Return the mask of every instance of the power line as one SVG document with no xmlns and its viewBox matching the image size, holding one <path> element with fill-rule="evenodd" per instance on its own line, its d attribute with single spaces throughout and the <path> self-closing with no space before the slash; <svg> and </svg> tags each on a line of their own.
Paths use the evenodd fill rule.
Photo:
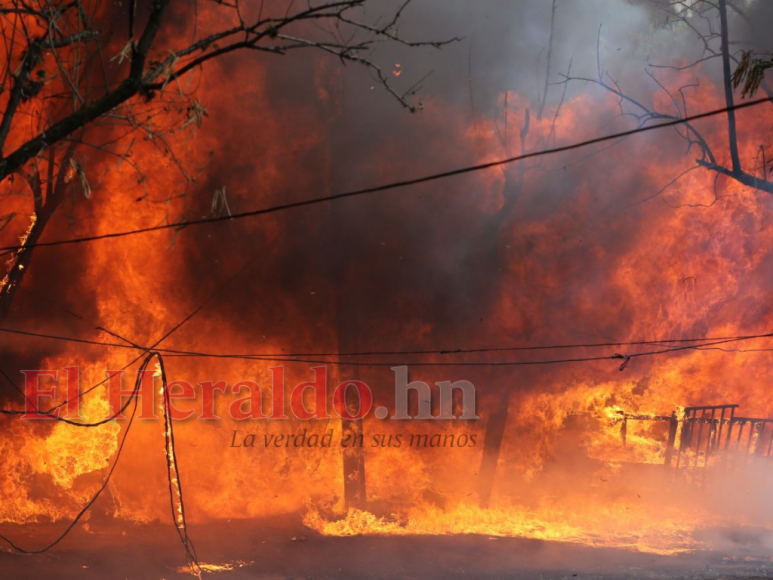
<svg viewBox="0 0 773 580">
<path fill-rule="evenodd" d="M 345 354 L 339 353 L 330 353 L 284 354 L 280 356 L 272 354 L 240 354 L 218 353 L 172 349 L 156 348 L 166 337 L 158 341 L 151 347 L 99 341 L 6 328 L 0 328 L 0 332 L 59 341 L 116 348 L 141 350 L 145 352 L 153 351 L 173 358 L 188 357 L 215 358 L 287 363 L 328 364 L 339 366 L 512 366 L 539 365 L 621 359 L 627 360 L 631 358 L 674 352 L 691 349 L 699 350 L 718 345 L 773 337 L 773 333 L 750 335 L 719 337 L 627 341 L 600 343 L 546 345 L 446 350 L 402 351 L 375 351 Z M 519 361 L 450 361 L 446 362 L 424 361 L 354 361 L 302 358 L 300 356 L 338 357 L 345 356 L 382 355 L 437 354 L 441 355 L 494 352 L 584 348 L 598 348 L 616 346 L 660 346 L 665 346 L 662 350 L 648 351 L 626 355 L 617 354 L 586 357 Z M 104 383 L 107 379 L 83 393 L 84 394 Z M 669 347 L 668 344 L 683 345 Z M 192 314 L 183 320 L 190 320 Z"/>
<path fill-rule="evenodd" d="M 125 429 L 117 450 L 115 459 L 110 467 L 106 476 L 100 486 L 79 512 L 70 522 L 59 536 L 45 546 L 35 549 L 21 547 L 8 537 L 0 534 L 0 539 L 10 546 L 14 551 L 25 554 L 40 554 L 48 551 L 60 543 L 74 528 L 96 501 L 107 487 L 120 460 L 130 429 L 133 424 L 136 413 L 138 398 L 133 395 L 127 402 L 134 401 L 134 406 Z M 138 375 L 137 383 L 139 383 L 140 375 Z M 53 419 L 63 420 L 54 416 Z"/>
<path fill-rule="evenodd" d="M 148 347 L 134 344 L 116 343 L 59 335 L 35 332 L 18 329 L 0 327 L 0 332 L 67 342 L 74 342 L 92 345 L 126 349 L 151 350 L 165 354 L 210 357 L 225 357 L 247 359 L 260 357 L 291 358 L 302 356 L 338 357 L 377 355 L 412 355 L 435 354 L 443 355 L 519 351 L 552 350 L 622 346 L 638 346 L 695 343 L 707 343 L 717 341 L 737 341 L 759 339 L 771 337 L 773 333 L 695 338 L 681 338 L 583 343 L 568 343 L 548 345 L 525 345 L 517 346 L 414 350 L 376 350 L 341 352 L 298 352 L 294 353 L 276 352 L 254 353 L 215 353 L 164 348 Z"/>
<path fill-rule="evenodd" d="M 127 344 L 123 343 L 115 343 L 65 336 L 44 333 L 40 333 L 18 329 L 0 328 L 0 332 L 24 336 L 49 339 L 53 340 L 76 343 L 100 346 L 120 348 L 136 350 L 150 350 L 149 348 L 145 348 L 138 345 Z"/>
<path fill-rule="evenodd" d="M 342 357 L 367 356 L 398 355 L 427 355 L 431 354 L 444 355 L 483 353 L 571 349 L 611 347 L 616 346 L 635 346 L 669 344 L 698 343 L 738 339 L 749 340 L 757 338 L 767 338 L 768 334 L 675 339 L 664 339 L 609 342 L 514 346 L 440 349 L 430 350 L 380 350 L 337 352 L 277 352 L 238 354 L 200 353 L 188 351 L 169 349 L 155 349 L 170 355 L 179 355 L 246 358 L 271 357 L 292 358 L 304 356 Z"/>
<path fill-rule="evenodd" d="M 200 567 L 194 546 L 188 532 L 182 483 L 176 453 L 173 424 L 170 411 L 171 405 L 168 384 L 163 359 L 158 353 L 152 352 L 147 354 L 139 370 L 145 371 L 153 358 L 157 358 L 161 376 L 163 398 L 165 458 L 172 517 L 178 535 L 184 548 L 187 561 L 191 569 L 198 571 Z M 48 551 L 57 545 L 70 533 L 107 487 L 121 458 L 124 447 L 136 414 L 141 388 L 142 373 L 138 373 L 134 389 L 119 414 L 133 402 L 132 410 L 117 450 L 115 458 L 100 486 L 60 535 L 43 547 L 35 549 L 23 548 L 6 536 L 0 534 L 0 541 L 4 541 L 15 551 L 26 554 L 40 554 Z M 80 427 L 94 427 L 105 423 L 106 421 L 91 423 L 76 423 L 59 417 L 51 416 L 56 420 Z"/>
<path fill-rule="evenodd" d="M 367 188 L 294 202 L 222 216 L 197 219 L 179 223 L 157 225 L 133 230 L 30 244 L 0 247 L 0 257 L 18 250 L 76 244 L 129 236 L 170 229 L 182 229 L 187 227 L 228 221 L 264 215 L 297 208 L 353 197 L 396 189 L 484 170 L 532 158 L 564 152 L 611 140 L 618 139 L 653 130 L 671 127 L 737 110 L 753 107 L 773 100 L 769 98 L 761 98 L 732 106 L 713 110 L 668 121 L 591 139 L 571 144 L 533 152 L 489 162 Z"/>
<path fill-rule="evenodd" d="M 149 347 L 139 345 L 114 332 L 102 326 L 95 326 L 97 330 L 103 331 L 127 343 L 121 344 L 59 336 L 55 335 L 31 332 L 18 329 L 0 329 L 0 331 L 18 335 L 43 338 L 109 347 L 137 349 L 143 351 L 119 370 L 125 370 L 137 363 L 144 355 L 152 350 L 159 351 L 156 347 L 187 323 L 207 306 L 218 294 L 224 290 L 253 265 L 259 258 L 272 249 L 279 238 L 278 233 L 266 246 L 263 252 L 254 256 L 246 261 L 237 271 L 208 295 L 206 299 Z M 80 399 L 109 381 L 109 376 L 102 380 L 77 394 L 76 398 Z M 71 399 L 66 399 L 57 405 L 40 413 L 49 414 L 69 404 Z M 67 309 L 63 309 L 71 316 L 85 321 L 85 318 Z M 15 389 L 22 393 L 16 384 L 3 371 L 2 373 Z M 13 415 L 20 414 L 19 412 L 0 409 L 0 414 Z M 122 408 L 118 414 L 122 413 L 126 408 Z"/>
<path fill-rule="evenodd" d="M 646 351 L 628 355 L 616 353 L 609 355 L 539 360 L 503 361 L 458 361 L 438 362 L 416 361 L 350 361 L 323 359 L 293 358 L 277 358 L 265 357 L 192 352 L 177 352 L 168 349 L 164 351 L 167 357 L 191 357 L 220 358 L 246 360 L 253 360 L 277 363 L 326 364 L 337 366 L 391 367 L 397 366 L 432 367 L 498 367 L 535 366 L 623 359 L 623 363 L 620 367 L 621 371 L 625 369 L 630 359 L 638 357 L 657 355 L 692 349 L 700 350 L 706 347 L 748 340 L 773 337 L 773 333 L 749 337 L 731 338 L 710 342 L 683 346 L 667 347 L 660 350 Z"/>
</svg>

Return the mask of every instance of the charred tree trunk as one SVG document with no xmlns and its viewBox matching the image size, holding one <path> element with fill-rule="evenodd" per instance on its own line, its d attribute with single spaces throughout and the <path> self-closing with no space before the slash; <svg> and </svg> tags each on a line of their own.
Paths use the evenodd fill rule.
<svg viewBox="0 0 773 580">
<path fill-rule="evenodd" d="M 344 484 L 344 496 L 346 508 L 365 509 L 367 502 L 364 445 L 364 431 L 363 418 L 353 420 L 342 419 L 342 438 L 350 443 L 342 447 Z M 343 352 L 353 352 L 357 351 L 356 318 L 356 312 L 351 305 L 345 304 L 341 293 L 337 293 L 337 328 L 339 349 Z M 359 409 L 359 401 L 354 388 L 347 388 L 346 406 L 351 416 L 357 416 Z M 339 382 L 346 380 L 360 380 L 359 367 L 352 367 L 340 367 Z"/>
<path fill-rule="evenodd" d="M 741 167 L 737 141 L 736 119 L 735 117 L 733 87 L 731 77 L 727 13 L 726 0 L 719 0 L 718 8 L 720 16 L 721 32 L 721 45 L 723 76 L 726 104 L 728 108 L 728 129 L 729 147 L 731 155 L 732 171 L 735 174 L 741 174 Z"/>
<path fill-rule="evenodd" d="M 11 259 L 11 267 L 0 290 L 0 325 L 5 322 L 12 309 L 12 305 L 17 291 L 23 280 L 32 258 L 33 249 L 22 249 L 15 252 Z M 35 245 L 42 235 L 53 212 L 35 213 L 34 220 L 25 239 L 25 244 Z"/>
<path fill-rule="evenodd" d="M 492 216 L 484 228 L 479 247 L 483 254 L 483 259 L 478 259 L 477 264 L 484 267 L 485 271 L 481 279 L 485 279 L 490 273 L 499 271 L 504 258 L 501 249 L 501 235 L 505 225 L 522 194 L 525 171 L 524 166 L 520 163 L 517 167 L 506 169 L 502 208 Z M 500 393 L 488 400 L 490 408 L 484 411 L 488 417 L 486 424 L 481 464 L 478 476 L 478 496 L 481 507 L 488 507 L 494 484 L 504 434 L 508 421 L 510 397 L 508 389 L 504 394 Z M 526 109 L 522 128 L 520 133 L 522 154 L 526 152 L 525 142 L 530 126 L 530 110 Z M 493 286 L 486 288 L 486 292 L 490 293 L 496 290 Z M 489 296 L 483 296 L 483 303 L 490 303 Z M 497 388 L 503 388 L 500 384 Z"/>
<path fill-rule="evenodd" d="M 501 391 L 501 389 L 509 389 L 509 385 L 504 385 L 492 379 L 488 385 L 496 391 L 481 400 L 484 404 L 483 413 L 486 418 L 486 429 L 483 444 L 483 454 L 478 475 L 478 494 L 481 507 L 488 506 L 495 479 L 496 469 L 501 452 L 501 447 L 505 430 L 508 422 L 509 404 L 510 399 L 509 390 Z M 483 260 L 480 264 L 495 262 L 500 264 L 501 254 L 498 248 L 499 242 L 499 229 L 491 229 L 491 235 L 486 237 L 482 249 L 488 253 L 487 260 Z M 488 269 L 488 272 L 496 272 L 498 268 Z M 484 303 L 489 303 L 488 296 Z"/>
<path fill-rule="evenodd" d="M 334 318 L 338 352 L 356 352 L 358 348 L 358 317 L 357 302 L 353 294 L 356 287 L 350 266 L 353 261 L 351 246 L 346 236 L 347 224 L 351 218 L 347 215 L 345 206 L 333 202 L 331 206 L 332 240 L 331 272 L 334 291 Z M 345 437 L 350 443 L 342 447 L 344 499 L 347 509 L 366 509 L 367 501 L 364 446 L 364 427 L 362 419 L 349 420 L 341 418 L 342 441 Z M 340 145 L 333 139 L 327 145 L 328 189 L 337 192 L 345 181 L 345 156 L 339 156 L 338 152 L 344 149 L 344 145 Z M 343 123 L 340 111 L 345 110 L 346 92 L 339 78 L 335 78 L 333 86 L 329 86 L 330 92 L 339 95 L 327 105 L 329 118 L 340 127 Z M 359 367 L 339 365 L 335 374 L 335 386 L 346 380 L 360 380 Z M 347 387 L 345 403 L 351 417 L 358 415 L 359 403 L 356 389 Z"/>
<path fill-rule="evenodd" d="M 494 485 L 497 466 L 499 461 L 504 434 L 508 421 L 510 396 L 508 391 L 504 396 L 498 397 L 496 403 L 492 404 L 487 418 L 482 457 L 478 477 L 478 491 L 479 503 L 482 508 L 488 508 Z"/>
<path fill-rule="evenodd" d="M 33 174 L 28 175 L 24 174 L 32 192 L 35 212 L 32 223 L 28 231 L 23 245 L 32 247 L 19 249 L 9 258 L 10 268 L 0 288 L 0 324 L 3 324 L 12 310 L 13 301 L 30 265 L 34 251 L 33 247 L 38 242 L 45 231 L 47 226 L 61 204 L 68 185 L 67 170 L 74 152 L 75 145 L 70 145 L 60 160 L 58 173 L 55 178 L 55 167 L 54 148 L 50 149 L 48 161 L 48 174 L 45 186 L 46 193 L 44 198 L 44 185 L 37 168 Z"/>
</svg>

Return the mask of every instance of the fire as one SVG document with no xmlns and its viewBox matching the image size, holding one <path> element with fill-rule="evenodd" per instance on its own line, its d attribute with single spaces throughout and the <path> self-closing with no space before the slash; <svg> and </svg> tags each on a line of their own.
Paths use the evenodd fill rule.
<svg viewBox="0 0 773 580">
<path fill-rule="evenodd" d="M 99 320 L 99 339 L 121 337 L 148 348 L 222 352 L 345 352 L 337 317 L 336 292 L 346 293 L 350 277 L 374 293 L 359 306 L 375 313 L 373 328 L 352 333 L 361 342 L 356 350 L 393 348 L 385 337 L 400 336 L 419 350 L 445 336 L 444 320 L 465 307 L 476 314 L 448 323 L 451 346 L 583 344 L 565 357 L 622 356 L 680 346 L 679 343 L 612 346 L 596 351 L 592 344 L 702 336 L 735 336 L 770 329 L 770 251 L 773 250 L 773 202 L 702 169 L 687 174 L 653 201 L 644 201 L 680 171 L 682 142 L 662 142 L 650 134 L 609 149 L 597 161 L 605 174 L 603 185 L 583 155 L 547 157 L 470 176 L 466 185 L 474 194 L 452 198 L 442 189 L 396 198 L 388 212 L 375 200 L 362 214 L 386 215 L 386 223 L 402 234 L 386 241 L 370 230 L 366 219 L 347 207 L 342 226 L 326 212 L 290 218 L 273 215 L 228 230 L 182 228 L 81 246 L 73 259 L 81 273 L 55 269 L 78 283 L 89 319 Z M 175 424 L 176 456 L 169 444 L 172 421 L 135 424 L 100 509 L 120 521 L 150 522 L 168 517 L 171 492 L 175 524 L 302 512 L 305 526 L 325 536 L 476 534 L 491 537 L 521 537 L 674 555 L 704 548 L 696 533 L 714 525 L 769 525 L 748 504 L 730 515 L 712 496 L 728 486 L 726 480 L 713 488 L 688 471 L 665 466 L 669 450 L 682 450 L 682 431 L 669 443 L 670 422 L 684 426 L 685 407 L 736 403 L 748 417 L 773 418 L 773 393 L 768 388 L 769 340 L 759 339 L 739 346 L 760 352 L 723 352 L 722 347 L 619 360 L 538 367 L 543 373 L 524 370 L 526 366 L 452 371 L 479 385 L 481 422 L 414 423 L 366 418 L 363 423 L 367 505 L 347 505 L 344 449 L 274 448 L 253 454 L 227 448 L 232 432 L 244 424 L 224 416 L 220 422 L 182 421 Z M 178 149 L 162 155 L 150 136 L 133 144 L 131 154 L 119 163 L 96 155 L 77 166 L 91 180 L 88 233 L 107 233 L 176 220 L 193 206 L 197 213 L 214 204 L 201 203 L 179 184 L 180 157 L 196 168 L 211 161 L 204 152 L 225 149 L 225 158 L 243 145 L 206 125 L 229 110 L 247 127 L 261 126 L 260 162 L 233 168 L 243 191 L 228 183 L 228 209 L 270 205 L 287 192 L 318 189 L 321 180 L 329 193 L 350 184 L 335 163 L 329 132 L 338 100 L 326 63 L 315 66 L 314 91 L 321 111 L 297 111 L 284 102 L 272 106 L 269 68 L 226 90 L 209 83 L 170 138 Z M 0 523 L 58 521 L 74 517 L 106 477 L 127 422 L 110 422 L 95 428 L 0 418 Z M 605 112 L 618 106 L 607 96 L 574 95 L 537 118 L 527 96 L 511 92 L 500 95 L 496 118 L 470 120 L 450 104 L 439 103 L 422 114 L 421 130 L 438 131 L 437 153 L 445 166 L 463 165 L 469 153 L 477 163 L 596 136 Z M 220 376 L 231 385 L 247 377 L 263 387 L 264 405 L 270 401 L 271 364 L 286 364 L 290 382 L 306 380 L 306 367 L 289 358 L 283 362 L 164 355 L 166 374 L 195 384 L 199 376 Z M 82 387 L 100 383 L 106 370 L 125 367 L 142 351 L 60 344 L 40 368 L 63 368 L 76 359 L 83 372 Z M 497 253 L 497 271 L 486 270 L 469 246 L 483 245 L 481 233 L 459 243 L 447 230 L 426 222 L 446 211 L 456 226 L 483 230 L 518 190 L 513 208 L 488 252 Z M 391 312 L 382 303 L 377 272 L 392 270 L 401 281 L 424 270 L 417 257 L 429 256 L 444 264 L 420 283 L 430 298 L 415 301 L 406 282 Z M 479 473 L 493 412 L 508 409 L 490 505 L 481 506 Z M 463 448 L 395 448 L 370 444 L 372 436 L 422 433 L 477 436 L 476 445 Z M 257 434 L 344 433 L 339 420 L 263 422 L 251 427 Z M 483 297 L 482 303 L 443 304 L 434 278 L 458 284 L 458 263 L 482 269 L 459 294 Z M 430 362 L 548 360 L 555 352 L 479 353 L 456 357 L 452 352 L 421 357 Z M 360 258 L 354 272 L 332 277 L 319 247 L 328 250 L 342 229 L 343 245 Z M 385 181 L 413 154 L 383 143 L 386 154 L 366 160 Z M 740 155 L 753 159 L 766 130 L 751 114 L 738 115 L 747 139 Z M 98 389 L 83 398 L 85 420 L 103 419 L 110 411 L 105 389 Z M 719 87 L 708 79 L 695 90 L 696 103 L 706 110 L 720 106 Z M 388 375 L 366 364 L 360 372 L 383 394 L 389 391 Z M 726 139 L 721 123 L 704 121 L 701 126 L 714 146 Z M 348 247 L 346 236 L 357 232 L 372 255 Z M 229 571 L 247 564 L 235 563 L 201 565 L 202 571 Z M 42 269 L 26 280 L 47 288 L 52 282 Z M 750 458 L 748 468 L 765 474 L 767 457 Z M 300 264 L 286 279 L 276 275 L 279 263 Z M 246 267 L 240 243 L 262 259 Z M 435 370 L 418 369 L 419 379 L 434 384 Z M 685 447 L 683 457 L 695 464 L 702 456 Z M 16 235 L 23 246 L 36 221 Z M 759 433 L 749 435 L 751 448 L 765 443 Z M 390 76 L 400 77 L 408 67 L 395 63 Z M 219 280 L 246 271 L 229 287 Z M 225 185 L 206 183 L 224 199 Z M 226 392 L 221 409 L 238 397 Z M 36 256 L 54 269 L 54 257 Z M 456 145 L 441 136 L 464 136 Z M 283 139 L 289 153 L 271 145 Z M 66 232 L 69 224 L 59 223 L 57 231 Z"/>
<path fill-rule="evenodd" d="M 245 567 L 250 566 L 254 562 L 236 561 L 222 564 L 206 563 L 200 563 L 200 569 L 202 572 L 211 573 L 228 572 Z M 189 566 L 177 567 L 176 572 L 181 573 L 194 573 Z"/>
<path fill-rule="evenodd" d="M 198 425 L 181 423 L 179 439 L 197 443 L 181 452 L 182 471 L 171 480 L 176 490 L 179 476 L 188 482 L 190 510 L 193 519 L 255 517 L 307 508 L 306 524 L 324 534 L 474 534 L 527 537 L 624 547 L 667 554 L 696 548 L 689 533 L 710 520 L 710 514 L 689 516 L 676 505 L 654 520 L 646 502 L 632 502 L 629 497 L 568 498 L 563 492 L 536 495 L 531 487 L 541 484 L 557 457 L 556 444 L 569 423 L 588 419 L 591 424 L 577 450 L 596 465 L 586 476 L 596 479 L 590 497 L 606 476 L 614 478 L 623 463 L 662 465 L 665 451 L 663 425 L 646 422 L 629 424 L 624 447 L 621 442 L 621 417 L 628 413 L 643 415 L 668 414 L 685 405 L 704 400 L 705 377 L 723 374 L 729 358 L 696 353 L 656 361 L 642 373 L 632 370 L 605 380 L 560 376 L 562 383 L 551 389 L 530 389 L 513 398 L 499 473 L 502 480 L 512 482 L 510 491 L 500 482 L 497 503 L 484 510 L 475 503 L 475 473 L 480 460 L 480 449 L 418 455 L 395 449 L 365 451 L 371 501 L 400 506 L 394 514 L 380 515 L 357 509 L 345 511 L 340 494 L 341 459 L 334 450 L 286 450 L 270 457 L 219 457 L 215 472 L 207 462 L 190 462 L 191 454 L 217 448 L 229 424 L 201 432 Z M 710 259 L 723 261 L 708 268 L 700 263 L 672 266 L 669 311 L 631 324 L 630 336 L 676 336 L 682 330 L 671 321 L 700 322 L 730 294 L 741 291 L 740 277 L 760 264 L 760 250 L 715 237 L 742 216 L 750 235 L 757 228 L 756 243 L 766 246 L 773 240 L 758 201 L 739 196 L 732 211 L 707 214 L 704 222 L 667 211 L 654 222 L 655 230 L 639 234 L 643 239 L 611 265 L 612 286 L 632 309 L 640 299 L 650 304 L 655 298 L 641 294 L 661 272 L 646 268 L 648 239 L 664 239 L 666 247 L 687 244 L 686 229 L 693 235 L 692 247 L 708 246 Z M 94 485 L 78 486 L 79 477 L 102 472 L 116 450 L 121 427 L 111 422 L 96 429 L 82 429 L 60 424 L 32 429 L 15 423 L 2 442 L 6 446 L 4 488 L 15 501 L 3 503 L 2 521 L 25 522 L 47 517 L 55 520 L 71 516 Z M 186 310 L 172 300 L 175 287 L 165 286 L 164 262 L 155 257 L 159 236 L 153 235 L 125 243 L 88 247 L 90 276 L 99 279 L 118 261 L 128 270 L 119 277 L 111 277 L 97 297 L 96 306 L 105 327 L 145 344 L 153 340 L 150 329 L 181 317 Z M 134 478 L 118 477 L 111 485 L 115 514 L 142 521 L 158 518 L 164 497 L 156 491 L 163 480 L 160 460 L 140 491 Z M 117 198 L 100 222 L 102 231 L 112 230 L 116 216 L 134 215 L 138 223 L 150 221 L 153 211 Z M 564 106 L 556 135 L 582 135 L 580 110 L 591 105 L 582 98 Z M 494 129 L 478 125 L 469 135 L 482 160 L 503 155 L 503 144 L 491 141 Z M 549 222 L 531 224 L 524 235 L 536 237 L 535 255 L 552 251 L 556 225 Z M 484 211 L 496 211 L 503 178 L 494 172 L 480 176 L 488 193 L 481 201 Z M 23 492 L 37 476 L 44 476 L 60 493 L 59 497 L 34 500 Z M 160 449 L 159 431 L 151 426 L 137 426 L 135 449 Z M 192 376 L 215 363 L 184 360 L 171 364 L 177 377 Z M 223 372 L 243 372 L 268 385 L 267 371 L 251 364 L 220 365 Z M 122 305 L 136 296 L 145 296 L 142 320 L 124 317 Z M 85 398 L 88 417 L 103 414 L 107 404 L 98 392 Z M 452 474 L 465 474 L 462 489 L 431 489 Z M 146 471 L 145 455 L 129 450 L 127 471 Z M 516 308 L 509 295 L 502 293 L 496 306 L 506 319 Z M 693 175 L 681 191 L 706 189 L 710 177 Z M 749 405 L 755 403 L 742 391 L 722 393 L 723 399 Z M 527 263 L 503 274 L 515 281 L 537 264 Z M 773 409 L 769 401 L 757 397 L 755 411 L 763 414 Z M 170 167 L 161 162 L 151 183 L 162 182 Z M 24 430 L 26 442 L 21 452 L 12 452 L 10 446 Z M 507 106 L 522 111 L 526 101 L 511 94 Z M 735 333 L 733 325 L 719 323 L 709 333 Z M 540 132 L 547 135 L 553 115 L 544 115 Z M 113 367 L 127 363 L 131 355 L 115 355 Z M 589 307 L 588 296 L 578 295 L 579 311 Z M 733 359 L 747 367 L 751 358 L 738 353 Z M 121 173 L 113 172 L 107 183 L 121 184 Z M 138 274 L 149 269 L 158 273 L 150 281 Z M 320 511 L 323 505 L 339 515 L 329 518 Z M 692 286 L 682 281 L 689 275 L 701 278 Z M 703 290 L 699 299 L 691 289 L 698 283 Z M 177 504 L 177 525 L 182 523 L 181 505 Z M 385 428 L 366 423 L 366 432 Z M 580 183 L 580 200 L 590 194 Z M 548 277 L 547 284 L 555 291 L 557 282 Z M 218 325 L 214 317 L 204 325 Z M 288 347 L 277 342 L 275 351 Z M 89 384 L 100 379 L 92 373 Z"/>
<path fill-rule="evenodd" d="M 587 511 L 576 509 L 576 504 L 567 509 L 564 504 L 532 507 L 506 506 L 482 510 L 476 504 L 462 505 L 449 509 L 425 506 L 411 510 L 401 516 L 394 515 L 379 517 L 367 512 L 351 509 L 343 519 L 329 521 L 313 510 L 306 515 L 304 523 L 323 534 L 334 536 L 373 535 L 442 535 L 471 534 L 488 536 L 492 539 L 499 537 L 515 537 L 584 544 L 597 547 L 614 547 L 665 555 L 673 555 L 699 549 L 702 545 L 691 537 L 692 532 L 707 521 L 698 517 L 686 521 L 680 509 L 653 519 L 649 507 L 632 505 L 622 502 Z"/>
<path fill-rule="evenodd" d="M 29 224 L 26 231 L 18 237 L 19 245 L 24 246 L 37 220 L 37 216 L 33 214 L 29 216 Z M 15 256 L 13 255 L 7 259 L 5 265 L 9 270 L 14 264 L 15 260 Z M 3 289 L 9 282 L 9 276 L 6 274 L 0 282 L 0 289 Z M 16 255 L 18 255 L 17 251 Z"/>
<path fill-rule="evenodd" d="M 58 487 L 70 490 L 79 476 L 103 469 L 117 450 L 117 435 L 120 430 L 119 426 L 109 423 L 95 428 L 93 433 L 86 430 L 58 422 L 53 428 L 50 435 L 46 436 L 43 441 L 37 440 L 26 443 L 20 452 L 30 458 L 30 466 L 34 473 L 48 475 Z M 99 405 L 101 413 L 93 416 L 103 416 L 107 405 Z"/>
<path fill-rule="evenodd" d="M 85 429 L 52 420 L 50 425 L 33 425 L 17 420 L 11 426 L 7 435 L 1 438 L 3 471 L 0 482 L 4 500 L 0 506 L 0 522 L 23 523 L 47 518 L 53 521 L 74 516 L 80 503 L 87 501 L 97 488 L 99 479 L 117 450 L 120 425 L 111 422 L 94 428 Z M 89 397 L 82 407 L 84 421 L 94 421 L 105 416 L 108 410 L 107 401 Z M 19 441 L 25 442 L 19 447 Z"/>
</svg>

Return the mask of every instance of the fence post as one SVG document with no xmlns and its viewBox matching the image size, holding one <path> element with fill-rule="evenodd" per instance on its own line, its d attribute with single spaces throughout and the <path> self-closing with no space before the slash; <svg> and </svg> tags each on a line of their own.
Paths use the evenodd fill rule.
<svg viewBox="0 0 773 580">
<path fill-rule="evenodd" d="M 665 461 L 664 463 L 667 468 L 670 468 L 672 464 L 674 449 L 678 425 L 677 413 L 673 410 L 669 423 L 669 428 L 668 439 L 665 454 Z"/>
</svg>

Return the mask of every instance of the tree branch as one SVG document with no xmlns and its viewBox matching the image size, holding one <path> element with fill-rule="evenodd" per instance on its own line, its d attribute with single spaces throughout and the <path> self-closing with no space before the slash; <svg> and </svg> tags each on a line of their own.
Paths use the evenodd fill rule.
<svg viewBox="0 0 773 580">
<path fill-rule="evenodd" d="M 719 0 L 719 8 L 721 28 L 721 44 L 723 75 L 724 86 L 726 105 L 728 108 L 728 135 L 732 166 L 734 173 L 741 173 L 741 168 L 737 140 L 735 112 L 733 108 L 734 104 L 733 89 L 730 68 L 730 58 L 728 44 L 728 29 L 726 0 Z"/>
</svg>

